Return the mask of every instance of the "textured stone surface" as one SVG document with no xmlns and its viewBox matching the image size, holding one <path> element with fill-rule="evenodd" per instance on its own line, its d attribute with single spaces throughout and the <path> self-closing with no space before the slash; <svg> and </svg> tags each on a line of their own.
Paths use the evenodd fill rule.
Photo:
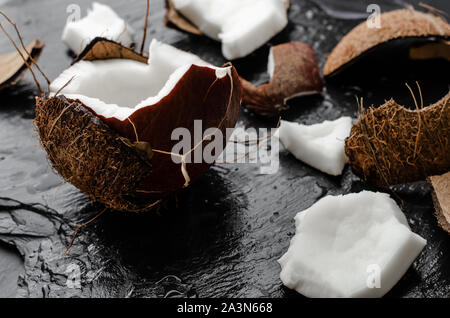
<svg viewBox="0 0 450 318">
<path fill-rule="evenodd" d="M 280 153 L 280 169 L 275 175 L 260 175 L 258 165 L 226 164 L 216 165 L 203 177 L 168 203 L 158 214 L 126 214 L 110 211 L 81 232 L 68 256 L 63 255 L 74 230 L 69 226 L 92 218 L 103 209 L 53 173 L 39 144 L 33 125 L 35 89 L 28 74 L 19 86 L 0 92 L 0 240 L 12 244 L 23 255 L 25 269 L 19 280 L 19 295 L 35 297 L 51 296 L 148 297 L 204 296 L 245 297 L 297 297 L 296 293 L 283 287 L 279 278 L 280 268 L 276 261 L 286 250 L 295 229 L 293 219 L 296 213 L 310 206 L 324 195 L 345 193 L 371 188 L 363 183 L 346 167 L 342 176 L 337 178 L 329 177 L 298 161 L 285 151 Z M 434 63 L 409 67 L 397 61 L 397 65 L 403 72 L 391 67 L 377 67 L 386 74 L 374 76 L 365 64 L 360 68 L 360 75 L 350 76 L 338 84 L 329 82 L 323 95 L 296 99 L 289 102 L 290 109 L 282 113 L 283 119 L 308 124 L 349 116 L 356 117 L 355 95 L 364 97 L 365 103 L 379 105 L 393 96 L 402 105 L 412 105 L 411 96 L 403 83 L 420 81 L 426 104 L 436 101 L 448 91 L 448 79 L 443 65 L 437 64 L 441 72 L 436 72 Z M 413 230 L 429 241 L 426 249 L 387 297 L 450 296 L 450 236 L 438 227 L 433 211 L 430 186 L 425 183 L 397 186 L 393 190 L 404 202 L 403 209 Z M 360 21 L 334 20 L 309 1 L 293 1 L 289 14 L 290 22 L 285 30 L 248 58 L 233 62 L 242 76 L 257 85 L 267 82 L 266 66 L 269 44 L 277 44 L 292 40 L 304 41 L 316 49 L 321 67 L 329 52 L 343 35 Z M 47 44 L 39 62 L 50 78 L 54 78 L 72 62 L 60 37 L 67 17 L 66 6 L 74 1 L 49 0 L 35 1 L 7 1 L 0 7 L 18 23 L 27 42 L 37 37 Z M 186 34 L 163 27 L 163 1 L 152 1 L 150 36 L 198 54 L 203 58 L 219 65 L 225 62 L 220 52 L 220 44 L 206 38 Z M 144 0 L 116 1 L 107 2 L 138 31 L 143 25 Z M 266 119 L 243 109 L 238 126 L 273 127 L 279 118 Z M 0 36 L 0 53 L 12 50 L 5 36 Z M 91 1 L 79 1 L 84 12 Z"/>
</svg>

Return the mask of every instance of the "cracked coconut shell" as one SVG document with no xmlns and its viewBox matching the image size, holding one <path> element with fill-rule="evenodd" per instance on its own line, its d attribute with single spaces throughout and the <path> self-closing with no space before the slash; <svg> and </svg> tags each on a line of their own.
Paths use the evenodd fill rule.
<svg viewBox="0 0 450 318">
<path fill-rule="evenodd" d="M 44 43 L 38 40 L 34 40 L 24 49 L 20 50 L 20 52 L 15 52 L 5 55 L 0 56 L 0 67 L 1 71 L 0 76 L 0 90 L 10 86 L 14 85 L 21 79 L 25 72 L 28 68 L 22 57 L 23 56 L 27 61 L 28 65 L 32 65 L 32 60 L 36 61 L 39 57 L 44 47 Z"/>
<path fill-rule="evenodd" d="M 357 122 L 352 128 L 350 135 L 346 140 L 345 149 L 346 154 L 349 159 L 349 163 L 354 173 L 370 184 L 381 187 L 424 180 L 429 176 L 442 174 L 450 169 L 450 91 L 438 102 L 422 109 L 410 110 L 398 104 L 392 99 L 378 108 L 371 108 L 361 111 Z"/>
<path fill-rule="evenodd" d="M 446 232 L 450 234 L 450 171 L 444 174 L 439 176 L 432 176 L 428 178 L 429 183 L 433 186 L 433 190 L 432 196 L 435 209 L 435 213 L 438 220 L 438 223 Z"/>
<path fill-rule="evenodd" d="M 276 114 L 280 111 L 287 108 L 286 102 L 290 99 L 299 96 L 320 93 L 324 87 L 320 72 L 316 56 L 312 47 L 305 43 L 301 42 L 289 42 L 272 47 L 269 59 L 273 65 L 272 75 L 269 83 L 256 87 L 251 83 L 241 78 L 243 101 L 246 107 L 262 115 L 272 115 Z"/>
<path fill-rule="evenodd" d="M 98 201 L 113 209 L 125 211 L 144 211 L 153 208 L 160 198 L 185 186 L 186 181 L 180 165 L 173 162 L 170 155 L 154 152 L 153 149 L 170 152 L 172 148 L 178 141 L 171 140 L 171 134 L 174 129 L 180 127 L 187 127 L 193 134 L 194 119 L 202 119 L 204 128 L 217 127 L 221 130 L 226 144 L 226 128 L 231 128 L 235 126 L 240 108 L 240 94 L 241 88 L 236 70 L 232 66 L 230 75 L 217 80 L 214 69 L 192 65 L 179 81 L 171 92 L 156 104 L 136 110 L 130 117 L 122 121 L 115 118 L 107 118 L 97 115 L 86 105 L 77 100 L 68 99 L 61 95 L 49 98 L 38 98 L 36 104 L 36 126 L 43 146 L 54 169 L 67 181 L 74 185 L 93 200 Z M 97 39 L 80 55 L 79 60 L 89 60 L 123 58 L 146 63 L 146 58 L 117 43 L 103 39 Z M 204 162 L 197 164 L 186 163 L 186 170 L 191 181 L 197 180 L 211 165 Z M 185 107 L 188 105 L 200 105 L 197 107 Z M 203 146 L 207 145 L 209 141 L 203 141 Z"/>
<path fill-rule="evenodd" d="M 380 15 L 381 28 L 369 28 L 366 21 L 363 22 L 346 34 L 329 55 L 324 67 L 323 72 L 324 76 L 329 77 L 337 74 L 348 66 L 354 63 L 360 58 L 374 50 L 379 46 L 388 42 L 399 39 L 411 38 L 424 39 L 428 38 L 437 40 L 448 39 L 450 36 L 450 25 L 442 18 L 431 14 L 413 10 L 403 9 L 384 13 Z"/>
</svg>

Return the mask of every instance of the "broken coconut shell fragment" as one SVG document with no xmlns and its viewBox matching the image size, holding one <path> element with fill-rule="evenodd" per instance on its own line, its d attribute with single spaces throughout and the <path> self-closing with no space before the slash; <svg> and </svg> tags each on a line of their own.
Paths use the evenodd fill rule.
<svg viewBox="0 0 450 318">
<path fill-rule="evenodd" d="M 414 110 L 410 110 L 398 104 L 392 99 L 378 108 L 370 108 L 366 110 L 361 110 L 357 122 L 352 128 L 350 135 L 346 140 L 345 152 L 349 159 L 349 163 L 354 173 L 364 180 L 373 185 L 381 187 L 423 180 L 432 175 L 438 175 L 450 170 L 450 91 L 438 102 L 427 107 Z"/>
<path fill-rule="evenodd" d="M 276 114 L 280 111 L 287 108 L 286 101 L 292 98 L 303 95 L 316 94 L 321 92 L 324 86 L 320 73 L 316 56 L 312 47 L 305 43 L 301 42 L 289 42 L 272 47 L 269 54 L 268 71 L 271 77 L 270 82 L 257 87 L 248 81 L 241 78 L 241 82 L 243 90 L 243 101 L 246 107 L 260 114 L 267 115 L 272 115 Z"/>
<path fill-rule="evenodd" d="M 384 13 L 379 16 L 380 22 L 380 28 L 370 27 L 366 21 L 363 22 L 346 34 L 329 55 L 324 67 L 323 72 L 324 76 L 329 77 L 336 75 L 346 68 L 351 65 L 364 56 L 369 54 L 384 44 L 395 40 L 408 39 L 416 40 L 419 42 L 426 40 L 439 42 L 450 38 L 450 25 L 441 17 L 428 13 L 407 9 L 402 9 Z"/>
<path fill-rule="evenodd" d="M 432 197 L 435 209 L 436 216 L 439 224 L 444 230 L 450 234 L 450 171 L 444 174 L 439 176 L 432 176 L 428 178 L 428 182 L 432 185 L 433 189 Z"/>
<path fill-rule="evenodd" d="M 193 55 L 156 41 L 152 41 L 148 62 L 143 56 L 136 56 L 120 45 L 110 43 L 112 50 L 104 49 L 104 39 L 90 45 L 91 50 L 84 52 L 80 60 L 58 77 L 51 85 L 52 97 L 38 99 L 36 106 L 36 123 L 42 145 L 47 152 L 52 165 L 62 176 L 94 200 L 101 202 L 109 208 L 126 211 L 138 211 L 150 209 L 164 196 L 188 185 L 203 174 L 211 164 L 203 161 L 196 163 L 173 161 L 172 147 L 180 142 L 171 138 L 175 128 L 186 128 L 194 137 L 194 120 L 202 120 L 203 132 L 209 128 L 218 128 L 226 142 L 226 129 L 234 127 L 240 110 L 241 88 L 237 72 L 231 64 L 221 67 L 215 67 Z M 211 142 L 205 138 L 200 141 L 203 147 Z"/>
<path fill-rule="evenodd" d="M 73 52 L 77 55 L 96 37 L 100 36 L 122 44 L 128 47 L 134 45 L 134 39 L 133 41 L 135 31 L 110 7 L 104 4 L 93 2 L 91 8 L 89 8 L 86 16 L 82 18 L 74 20 L 68 20 L 62 34 L 62 40 L 69 48 Z"/>
<path fill-rule="evenodd" d="M 27 69 L 28 69 L 27 64 L 31 66 L 33 64 L 32 60 L 36 61 L 39 57 L 44 47 L 44 43 L 38 40 L 33 40 L 30 44 L 26 46 L 26 49 L 21 49 L 20 52 L 15 52 L 5 55 L 0 56 L 0 67 L 1 71 L 0 76 L 0 90 L 5 88 L 16 84 L 22 77 Z M 26 64 L 24 61 L 24 57 L 27 62 Z"/>
</svg>

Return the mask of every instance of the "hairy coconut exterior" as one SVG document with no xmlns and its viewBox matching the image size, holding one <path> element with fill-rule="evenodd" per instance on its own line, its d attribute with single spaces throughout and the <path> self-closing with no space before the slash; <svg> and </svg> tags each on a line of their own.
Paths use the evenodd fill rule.
<svg viewBox="0 0 450 318">
<path fill-rule="evenodd" d="M 435 38 L 448 39 L 450 36 L 450 25 L 443 19 L 434 15 L 413 10 L 402 9 L 384 13 L 380 15 L 381 28 L 369 28 L 366 21 L 363 22 L 346 34 L 330 54 L 324 66 L 323 72 L 324 76 L 331 76 L 336 74 L 343 68 L 349 65 L 369 51 L 384 43 L 398 39 L 411 37 L 418 38 Z"/>
<path fill-rule="evenodd" d="M 17 51 L 7 55 L 0 56 L 0 90 L 1 90 L 9 86 L 14 85 L 21 79 L 25 72 L 28 68 L 21 55 Z M 24 49 L 20 50 L 21 53 L 26 60 L 29 65 L 33 64 L 32 63 L 32 58 L 35 62 L 38 59 L 44 47 L 44 43 L 38 40 L 34 40 Z M 28 56 L 27 51 L 29 54 Z"/>
<path fill-rule="evenodd" d="M 358 121 L 352 128 L 350 135 L 346 140 L 345 151 L 353 172 L 367 182 L 376 186 L 385 187 L 392 185 L 424 180 L 431 175 L 442 174 L 450 169 L 450 91 L 445 97 L 435 104 L 419 110 L 408 110 L 391 99 L 379 108 L 370 108 L 361 112 Z"/>
<path fill-rule="evenodd" d="M 141 205 L 134 197 L 137 189 L 145 178 L 151 173 L 151 163 L 139 156 L 137 152 L 81 104 L 61 96 L 48 99 L 37 98 L 36 105 L 36 117 L 35 122 L 42 146 L 47 152 L 49 160 L 54 169 L 68 182 L 70 182 L 93 200 L 99 201 L 111 209 L 130 211 L 140 211 L 150 207 L 151 203 L 147 202 Z"/>
<path fill-rule="evenodd" d="M 203 129 L 212 128 L 219 128 L 224 137 L 223 143 L 226 144 L 226 128 L 234 128 L 240 110 L 241 98 L 241 87 L 238 74 L 232 66 L 231 77 L 227 76 L 218 80 L 214 70 L 193 65 L 180 80 L 169 95 L 162 99 L 158 104 L 142 108 L 123 121 L 112 118 L 99 117 L 120 136 L 136 142 L 136 133 L 140 141 L 148 142 L 153 149 L 169 152 L 178 141 L 172 140 L 171 135 L 174 129 L 181 127 L 187 128 L 190 132 L 194 132 L 194 120 L 202 119 Z M 183 188 L 186 181 L 181 171 L 180 165 L 173 162 L 170 155 L 155 152 L 151 161 L 153 170 L 150 176 L 143 181 L 137 192 L 140 197 L 159 197 Z M 115 42 L 99 38 L 91 43 L 79 57 L 80 60 L 98 60 L 118 58 L 130 59 L 147 64 L 146 58 Z M 192 164 L 188 163 L 186 168 L 191 182 L 199 177 L 209 168 L 210 164 L 202 163 Z M 202 147 L 206 146 L 209 142 L 204 140 Z M 213 108 L 203 106 L 212 104 Z M 189 105 L 199 106 L 193 108 Z"/>
<path fill-rule="evenodd" d="M 166 0 L 165 2 L 166 6 L 166 10 L 164 22 L 166 26 L 173 26 L 179 29 L 192 34 L 198 35 L 202 35 L 202 32 L 198 28 L 198 27 L 177 11 L 174 5 L 172 0 Z M 286 6 L 286 10 L 288 10 L 290 6 L 290 0 L 285 0 Z"/>
<path fill-rule="evenodd" d="M 433 189 L 432 198 L 433 196 L 433 204 L 434 202 L 436 216 L 439 224 L 446 232 L 450 234 L 450 171 L 444 174 L 439 176 L 433 176 L 428 178 L 429 183 L 432 185 Z"/>
<path fill-rule="evenodd" d="M 269 83 L 256 87 L 251 83 L 241 78 L 241 83 L 243 90 L 243 101 L 247 108 L 263 115 L 273 115 L 286 108 L 286 101 L 295 96 L 320 93 L 324 85 L 321 77 L 317 59 L 314 50 L 308 44 L 301 42 L 290 42 L 272 47 L 272 51 L 274 62 L 274 70 L 273 75 Z"/>
</svg>

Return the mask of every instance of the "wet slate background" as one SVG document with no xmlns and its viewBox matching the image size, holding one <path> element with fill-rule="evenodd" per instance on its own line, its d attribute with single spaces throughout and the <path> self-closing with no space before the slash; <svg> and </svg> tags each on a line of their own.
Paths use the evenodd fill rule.
<svg viewBox="0 0 450 318">
<path fill-rule="evenodd" d="M 276 261 L 286 250 L 294 233 L 293 216 L 324 196 L 370 189 L 346 168 L 342 176 L 335 178 L 322 174 L 298 161 L 285 151 L 280 152 L 280 170 L 274 175 L 261 175 L 257 164 L 218 164 L 193 185 L 170 198 L 157 213 L 131 214 L 110 211 L 81 232 L 68 256 L 63 255 L 73 232 L 71 225 L 90 219 L 104 208 L 90 201 L 73 186 L 62 181 L 51 169 L 39 145 L 33 125 L 35 88 L 29 74 L 18 86 L 0 92 L 0 241 L 0 296 L 47 297 L 220 297 L 299 297 L 296 293 L 284 288 L 279 279 L 279 266 Z M 393 96 L 403 104 L 411 105 L 411 96 L 403 83 L 420 81 L 426 102 L 434 102 L 448 90 L 448 63 L 437 62 L 409 64 L 397 57 L 385 55 L 378 66 L 372 68 L 366 63 L 355 68 L 356 72 L 328 84 L 325 92 L 319 96 L 300 98 L 290 102 L 291 108 L 282 114 L 284 119 L 310 124 L 345 115 L 356 117 L 355 94 L 364 98 L 366 103 L 378 105 Z M 428 245 L 403 278 L 387 296 L 392 297 L 450 297 L 450 237 L 437 226 L 433 211 L 429 186 L 422 182 L 410 185 L 397 186 L 391 190 L 402 200 L 404 211 L 413 230 L 428 240 Z M 305 41 L 316 49 L 321 65 L 338 40 L 359 21 L 338 19 L 329 15 L 348 18 L 348 12 L 365 12 L 365 2 L 354 2 L 350 9 L 338 1 L 319 0 L 315 2 L 294 0 L 289 13 L 290 23 L 284 31 L 251 56 L 234 62 L 242 76 L 257 83 L 267 81 L 266 64 L 269 45 L 293 40 Z M 55 78 L 72 60 L 60 38 L 67 16 L 66 9 L 71 0 L 14 1 L 0 0 L 0 8 L 19 24 L 26 42 L 38 37 L 47 44 L 39 63 L 50 78 Z M 219 44 L 206 38 L 189 35 L 163 26 L 163 0 L 152 1 L 149 36 L 193 52 L 214 63 L 224 63 Z M 138 31 L 142 29 L 145 0 L 117 1 L 107 2 Z M 263 118 L 243 109 L 238 125 L 249 127 L 273 127 L 278 119 Z M 11 51 L 12 47 L 3 34 L 0 38 L 0 53 Z M 401 1 L 379 1 L 383 8 L 395 9 Z M 433 5 L 449 11 L 446 1 L 431 1 Z M 78 1 L 84 13 L 90 1 Z M 17 291 L 14 283 L 18 276 Z"/>
</svg>

